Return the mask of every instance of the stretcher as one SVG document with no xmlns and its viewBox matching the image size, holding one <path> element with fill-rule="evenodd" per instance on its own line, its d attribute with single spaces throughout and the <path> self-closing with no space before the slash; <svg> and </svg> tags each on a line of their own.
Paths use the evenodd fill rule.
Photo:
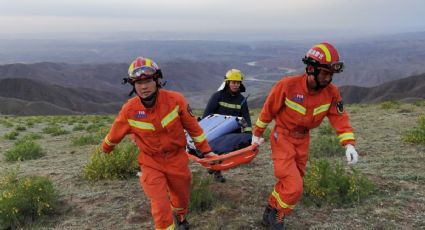
<svg viewBox="0 0 425 230">
<path fill-rule="evenodd" d="M 255 158 L 259 151 L 257 143 L 252 145 L 226 154 L 220 155 L 215 156 L 217 157 L 208 157 L 202 158 L 192 154 L 188 153 L 187 154 L 190 159 L 200 164 L 204 167 L 211 170 L 218 171 L 227 170 L 238 166 L 242 164 L 246 164 L 251 162 Z"/>
<path fill-rule="evenodd" d="M 252 161 L 258 153 L 258 145 L 254 144 L 241 149 L 240 149 L 214 157 L 203 158 L 202 154 L 198 151 L 189 135 L 187 135 L 187 140 L 188 158 L 200 164 L 205 168 L 217 171 L 226 170 L 236 167 L 242 164 L 246 164 Z M 205 134 L 208 141 L 212 141 L 218 137 L 232 132 L 242 127 L 246 124 L 243 118 L 239 117 L 214 114 L 206 117 L 199 122 Z"/>
</svg>

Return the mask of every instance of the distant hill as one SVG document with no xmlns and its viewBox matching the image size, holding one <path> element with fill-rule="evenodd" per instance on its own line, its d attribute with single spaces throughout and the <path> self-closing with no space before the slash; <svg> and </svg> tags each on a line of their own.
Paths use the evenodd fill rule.
<svg viewBox="0 0 425 230">
<path fill-rule="evenodd" d="M 131 89 L 130 85 L 122 85 L 121 81 L 127 74 L 128 64 L 120 63 L 98 64 L 71 64 L 43 62 L 42 63 L 24 64 L 18 63 L 14 64 L 0 65 L 0 79 L 11 78 L 23 78 L 36 80 L 51 84 L 68 87 L 88 88 L 116 93 L 128 94 Z M 172 61 L 162 63 L 158 63 L 162 69 L 164 76 L 164 81 L 167 81 L 167 88 L 184 92 L 197 92 L 211 89 L 212 86 L 217 87 L 222 80 L 226 71 L 231 68 L 228 64 L 219 62 L 198 62 L 179 59 Z"/>
<path fill-rule="evenodd" d="M 351 86 L 344 86 L 340 87 L 341 94 L 343 98 L 345 103 L 373 103 L 391 100 L 410 100 L 425 99 L 425 73 L 420 75 L 414 76 L 393 81 L 374 87 L 367 88 L 363 87 Z"/>
<path fill-rule="evenodd" d="M 126 99 L 125 95 L 121 95 L 113 92 L 101 91 L 84 88 L 71 88 L 48 84 L 39 81 L 28 79 L 0 79 L 0 97 L 2 97 L 0 105 L 0 113 L 5 114 L 19 114 L 26 115 L 31 114 L 35 115 L 48 114 L 63 114 L 86 113 L 114 113 L 118 111 L 122 104 Z"/>
<path fill-rule="evenodd" d="M 37 101 L 36 102 L 28 101 L 12 98 L 0 97 L 0 114 L 13 115 L 61 115 L 80 114 L 80 113 L 64 108 L 55 105 L 50 103 Z"/>
<path fill-rule="evenodd" d="M 359 103 L 376 103 L 391 100 L 410 101 L 414 101 L 420 99 L 425 99 L 425 74 L 420 74 L 422 75 L 413 76 L 405 78 L 398 80 L 391 81 L 378 86 L 372 87 L 344 86 L 339 87 L 344 103 L 348 104 Z M 252 108 L 261 108 L 263 104 L 266 99 L 268 92 L 262 92 L 261 95 L 257 95 L 249 100 L 249 106 Z"/>
</svg>

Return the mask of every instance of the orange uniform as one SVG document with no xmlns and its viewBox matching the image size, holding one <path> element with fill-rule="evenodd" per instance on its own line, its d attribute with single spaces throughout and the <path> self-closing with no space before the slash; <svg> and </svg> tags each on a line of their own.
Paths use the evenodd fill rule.
<svg viewBox="0 0 425 230">
<path fill-rule="evenodd" d="M 160 89 L 158 92 L 155 104 L 152 108 L 146 108 L 141 102 L 139 97 L 131 98 L 122 108 L 111 129 L 103 142 L 102 147 L 104 152 L 109 152 L 113 150 L 114 145 L 120 142 L 126 134 L 133 134 L 134 139 L 140 151 L 138 161 L 142 171 L 140 182 L 146 194 L 151 199 L 151 211 L 157 229 L 174 229 L 172 210 L 173 208 L 178 216 L 185 215 L 188 211 L 189 196 L 191 175 L 188 165 L 188 158 L 185 151 L 186 143 L 186 139 L 184 129 L 186 129 L 194 141 L 197 148 L 204 153 L 211 151 L 202 128 L 199 125 L 195 117 L 191 114 L 191 110 L 183 95 L 177 92 Z"/>
<path fill-rule="evenodd" d="M 269 199 L 269 205 L 285 214 L 289 214 L 301 197 L 303 189 L 303 183 L 302 178 L 305 172 L 305 166 L 308 158 L 309 134 L 309 130 L 320 125 L 326 115 L 331 124 L 335 129 L 341 145 L 351 144 L 355 144 L 353 131 L 346 113 L 343 109 L 342 100 L 339 91 L 335 85 L 329 84 L 327 87 L 316 92 L 309 92 L 307 86 L 307 74 L 285 78 L 276 83 L 269 94 L 257 121 L 255 127 L 253 134 L 260 137 L 269 123 L 274 119 L 276 124 L 270 135 L 270 142 L 272 150 L 272 158 L 274 162 L 274 173 L 278 181 Z"/>
</svg>

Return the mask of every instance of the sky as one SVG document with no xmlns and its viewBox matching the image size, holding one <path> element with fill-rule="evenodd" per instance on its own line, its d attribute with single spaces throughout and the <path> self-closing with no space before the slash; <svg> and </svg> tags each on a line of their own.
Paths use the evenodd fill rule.
<svg viewBox="0 0 425 230">
<path fill-rule="evenodd" d="M 0 37 L 27 36 L 52 36 L 64 34 L 74 34 L 72 35 L 102 33 L 119 34 L 123 36 L 141 33 L 147 35 L 162 32 L 181 34 L 202 34 L 231 37 L 254 36 L 292 35 L 337 34 L 341 36 L 363 36 L 377 34 L 425 31 L 425 0 L 260 0 L 152 0 L 148 1 L 144 0 L 0 0 Z"/>
</svg>

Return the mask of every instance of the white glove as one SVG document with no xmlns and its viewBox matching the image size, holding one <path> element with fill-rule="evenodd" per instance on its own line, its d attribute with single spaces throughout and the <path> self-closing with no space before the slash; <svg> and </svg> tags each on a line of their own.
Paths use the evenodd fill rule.
<svg viewBox="0 0 425 230">
<path fill-rule="evenodd" d="M 252 138 L 251 145 L 256 143 L 256 144 L 260 145 L 264 143 L 264 138 L 253 135 L 252 134 Z"/>
<path fill-rule="evenodd" d="M 344 147 L 346 147 L 346 157 L 349 165 L 350 164 L 356 164 L 358 160 L 358 154 L 353 145 L 349 144 L 348 144 Z"/>
<path fill-rule="evenodd" d="M 203 156 L 208 158 L 213 157 L 219 156 L 218 155 L 211 151 L 212 152 L 205 153 Z"/>
</svg>

